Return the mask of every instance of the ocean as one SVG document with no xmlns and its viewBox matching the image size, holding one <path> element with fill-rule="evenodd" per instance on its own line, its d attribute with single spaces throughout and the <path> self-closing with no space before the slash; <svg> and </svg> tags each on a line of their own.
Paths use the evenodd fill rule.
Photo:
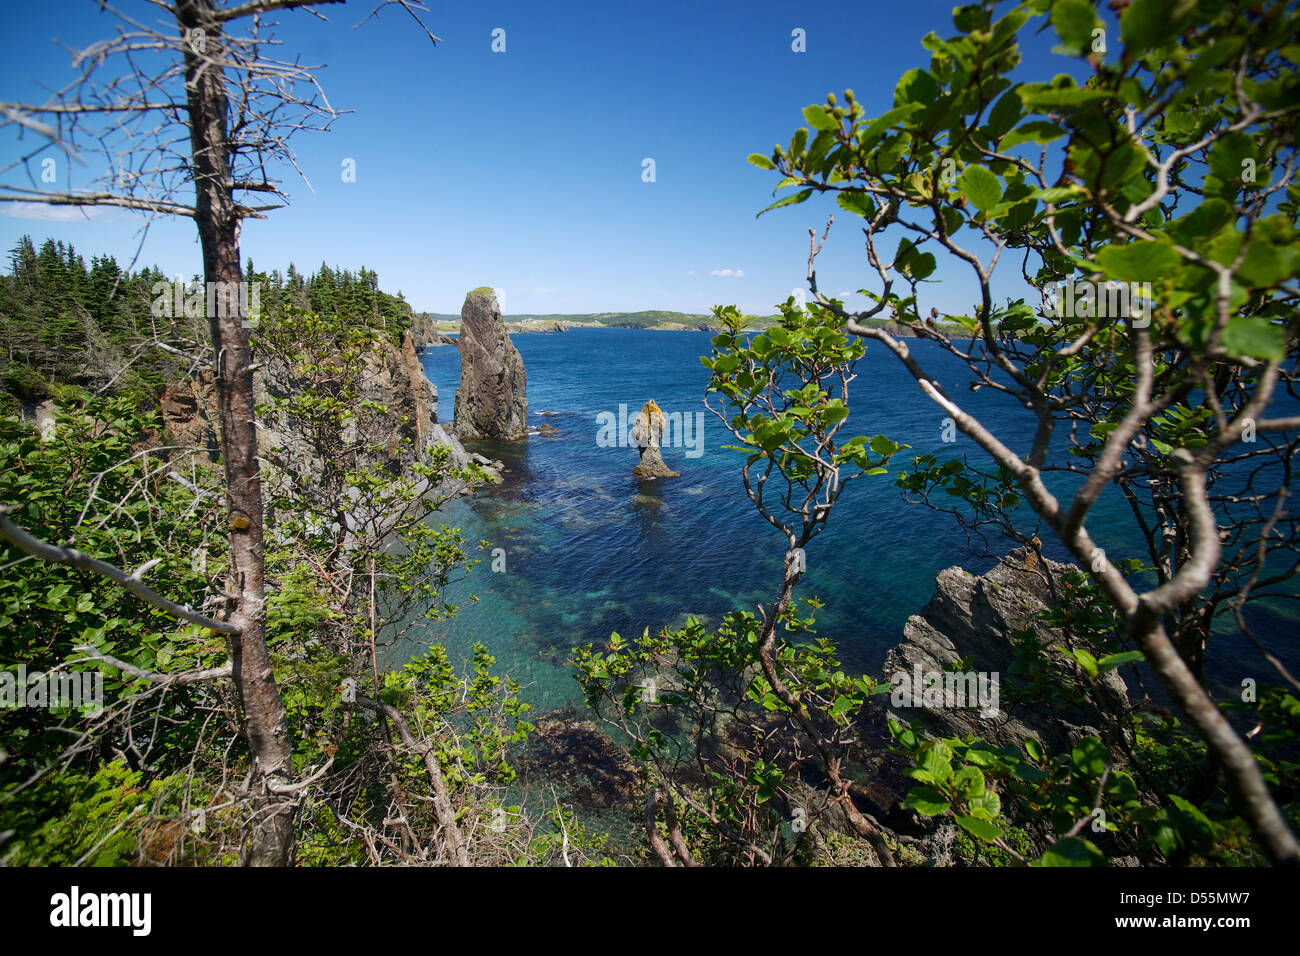
<svg viewBox="0 0 1300 956">
<path fill-rule="evenodd" d="M 721 447 L 736 441 L 703 404 L 709 374 L 698 359 L 711 349 L 709 332 L 575 329 L 567 333 L 527 333 L 512 337 L 526 364 L 530 426 L 553 425 L 556 436 L 533 435 L 518 443 L 474 443 L 470 447 L 507 464 L 505 481 L 445 506 L 438 520 L 463 528 L 480 563 L 448 590 L 449 599 L 467 605 L 450 622 L 422 623 L 385 652 L 385 665 L 398 665 L 428 641 L 442 642 L 456 659 L 468 658 L 473 641 L 485 643 L 519 682 L 536 715 L 581 702 L 569 660 L 573 647 L 681 623 L 690 613 L 712 623 L 728 611 L 768 602 L 780 584 L 785 543 L 747 499 L 739 474 L 745 455 Z M 879 345 L 870 344 L 850 390 L 852 414 L 843 436 L 882 434 L 913 447 L 897 456 L 890 474 L 851 482 L 822 533 L 807 547 L 807 571 L 795 597 L 819 596 L 818 633 L 835 641 L 847 669 L 879 674 L 886 652 L 901 640 L 904 623 L 931 599 L 937 572 L 956 564 L 978 574 L 993 565 L 978 539 L 971 545 L 952 517 L 905 499 L 893 480 L 914 454 L 967 455 L 973 464 L 988 465 L 987 456 L 960 432 L 955 443 L 942 442 L 944 412 L 919 390 L 902 365 Z M 600 426 L 624 406 L 631 417 L 651 398 L 669 415 L 704 413 L 697 448 L 666 447 L 663 459 L 682 477 L 646 482 L 631 476 L 638 457 L 635 447 L 605 447 Z M 969 371 L 933 343 L 909 340 L 909 345 L 943 386 L 1013 448 L 1027 449 L 1033 425 L 1029 413 L 1000 393 L 968 390 Z M 1097 503 L 1089 524 L 1112 561 L 1143 555 L 1128 507 L 1113 493 Z M 1257 651 L 1226 625 L 1207 656 L 1207 671 L 1222 674 L 1224 692 L 1240 684 L 1238 674 L 1273 680 Z M 451 423 L 460 362 L 457 348 L 443 345 L 422 352 L 422 364 L 439 393 L 439 421 Z M 1259 635 L 1291 668 L 1297 667 L 1295 611 L 1284 609 L 1252 615 Z M 1067 558 L 1049 531 L 1041 534 L 1047 556 Z M 990 538 L 987 549 L 1001 555 L 1012 544 Z"/>
</svg>

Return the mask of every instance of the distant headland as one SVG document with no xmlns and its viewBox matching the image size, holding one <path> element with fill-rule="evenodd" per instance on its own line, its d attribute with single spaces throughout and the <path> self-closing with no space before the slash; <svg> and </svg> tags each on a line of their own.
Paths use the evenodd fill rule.
<svg viewBox="0 0 1300 956">
<path fill-rule="evenodd" d="M 648 310 L 636 312 L 613 312 L 578 314 L 521 314 L 504 316 L 507 330 L 512 333 L 566 331 L 570 328 L 605 328 L 666 331 L 722 331 L 722 326 L 712 314 L 695 314 L 661 310 Z M 417 315 L 427 332 L 454 333 L 459 331 L 460 318 L 458 314 L 425 312 Z M 750 316 L 746 326 L 752 330 L 763 330 L 779 323 L 780 315 Z M 863 324 L 879 325 L 897 335 L 911 335 L 913 330 L 892 321 L 868 321 Z M 957 333 L 961 328 L 953 324 L 951 331 Z"/>
</svg>

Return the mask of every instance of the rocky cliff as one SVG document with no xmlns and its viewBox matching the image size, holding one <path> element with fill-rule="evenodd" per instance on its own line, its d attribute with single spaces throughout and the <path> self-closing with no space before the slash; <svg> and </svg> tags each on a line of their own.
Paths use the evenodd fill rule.
<svg viewBox="0 0 1300 956">
<path fill-rule="evenodd" d="M 463 440 L 515 440 L 527 436 L 526 374 L 522 359 L 509 337 L 493 289 L 481 288 L 468 293 L 463 306 L 460 336 L 457 344 L 461 359 L 460 385 L 456 391 L 453 430 Z"/>
<path fill-rule="evenodd" d="M 435 446 L 449 446 L 454 467 L 463 468 L 469 459 L 459 441 L 438 423 L 438 395 L 419 362 L 413 336 L 407 335 L 400 349 L 385 340 L 360 359 L 359 400 L 379 403 L 387 410 L 379 421 L 369 422 L 369 432 L 383 437 L 380 443 L 371 442 L 374 459 L 395 473 L 401 473 L 417 460 L 423 461 Z M 211 371 L 203 371 L 191 378 L 167 385 L 159 399 L 165 427 L 175 443 L 206 447 L 212 460 L 217 460 L 219 428 Z M 306 437 L 297 431 L 293 422 L 274 414 L 259 418 L 258 447 L 309 480 L 320 471 L 322 465 Z M 273 399 L 287 397 L 290 391 L 285 370 L 274 361 L 260 363 L 254 374 L 255 400 L 259 406 L 270 405 Z M 346 427 L 343 441 L 353 442 L 355 423 Z"/>
<path fill-rule="evenodd" d="M 437 329 L 435 317 L 426 314 L 412 316 L 412 323 L 409 332 L 414 347 L 417 352 L 427 348 L 442 345 L 455 345 L 457 340 Z"/>
<path fill-rule="evenodd" d="M 1107 672 L 1096 694 L 1101 708 L 1028 698 L 1026 677 L 1011 670 L 1017 655 L 1012 632 L 1028 630 L 1052 670 L 1073 672 L 1073 661 L 1054 647 L 1070 645 L 1069 637 L 1030 618 L 1039 611 L 1062 605 L 1064 576 L 1079 569 L 1044 558 L 1035 548 L 1023 547 L 1011 551 L 995 568 L 977 577 L 957 566 L 942 571 L 936 581 L 936 592 L 920 614 L 911 616 L 904 627 L 903 641 L 888 653 L 882 677 L 907 689 L 915 689 L 914 675 L 965 673 L 996 675 L 999 683 L 997 707 L 953 706 L 951 701 L 926 703 L 923 693 L 912 697 L 910 707 L 892 707 L 894 714 L 942 737 L 972 733 L 994 743 L 1019 745 L 1030 736 L 1056 750 L 1067 750 L 1084 736 L 1108 737 L 1109 715 L 1122 712 L 1129 705 L 1125 685 L 1115 670 Z"/>
</svg>

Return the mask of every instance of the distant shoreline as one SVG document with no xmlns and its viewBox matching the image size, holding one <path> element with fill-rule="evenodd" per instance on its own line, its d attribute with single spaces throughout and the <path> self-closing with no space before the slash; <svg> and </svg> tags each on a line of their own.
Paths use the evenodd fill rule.
<svg viewBox="0 0 1300 956">
<path fill-rule="evenodd" d="M 722 326 L 705 328 L 675 325 L 635 326 L 606 325 L 596 322 L 569 321 L 562 323 L 567 327 L 562 331 L 552 327 L 554 323 L 520 323 L 507 320 L 505 324 L 508 334 L 531 334 L 548 333 L 563 334 L 568 331 L 578 329 L 622 331 L 669 332 L 693 332 L 717 334 L 726 330 Z M 436 332 L 447 335 L 459 335 L 459 323 L 433 321 L 429 327 Z M 969 335 L 968 331 L 958 326 L 939 326 L 938 331 L 953 336 Z M 902 337 L 917 337 L 909 327 L 886 327 L 890 334 Z M 757 326 L 748 326 L 739 331 L 747 333 L 761 333 L 771 328 L 772 324 Z"/>
</svg>

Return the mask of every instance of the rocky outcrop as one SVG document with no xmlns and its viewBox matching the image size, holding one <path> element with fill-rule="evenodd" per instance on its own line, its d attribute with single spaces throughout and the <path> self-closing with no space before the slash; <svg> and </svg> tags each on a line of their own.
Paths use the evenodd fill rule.
<svg viewBox="0 0 1300 956">
<path fill-rule="evenodd" d="M 494 291 L 488 287 L 469 292 L 463 305 L 461 328 L 458 344 L 461 360 L 460 384 L 455 394 L 453 431 L 463 440 L 516 440 L 527 436 L 526 375 L 522 359 L 510 339 Z"/>
<path fill-rule="evenodd" d="M 569 327 L 557 321 L 551 328 L 550 331 L 559 332 L 569 332 Z"/>
<path fill-rule="evenodd" d="M 400 348 L 384 340 L 361 358 L 358 401 L 376 402 L 386 409 L 381 417 L 366 422 L 370 458 L 397 474 L 406 472 L 415 461 L 426 461 L 435 447 L 449 447 L 451 466 L 463 469 L 470 459 L 458 440 L 438 423 L 438 397 L 417 356 L 414 335 L 406 336 Z M 206 447 L 215 462 L 219 447 L 219 422 L 211 371 L 206 369 L 191 378 L 166 385 L 160 397 L 160 409 L 165 427 L 172 443 Z M 323 473 L 323 464 L 308 438 L 288 418 L 271 413 L 258 418 L 258 441 L 261 452 L 307 481 Z M 286 370 L 272 359 L 258 366 L 254 374 L 255 402 L 264 407 L 291 394 Z M 343 442 L 357 441 L 355 420 L 344 428 Z"/>
<path fill-rule="evenodd" d="M 421 314 L 413 316 L 409 332 L 414 348 L 419 351 L 434 343 L 433 340 L 438 334 L 434 326 L 433 317 L 426 314 Z"/>
<path fill-rule="evenodd" d="M 414 347 L 417 352 L 435 346 L 456 344 L 456 339 L 443 333 L 436 328 L 436 321 L 433 316 L 426 314 L 412 316 L 411 327 L 409 333 Z"/>
<path fill-rule="evenodd" d="M 673 471 L 664 463 L 660 450 L 660 445 L 665 427 L 665 420 L 662 412 L 653 399 L 646 403 L 636 417 L 631 434 L 632 441 L 640 450 L 640 461 L 633 470 L 634 477 L 643 478 L 665 478 L 678 477 L 679 473 Z"/>
<path fill-rule="evenodd" d="M 39 432 L 43 441 L 52 441 L 56 437 L 57 429 L 57 423 L 55 418 L 56 406 L 53 400 L 46 400 L 35 406 L 32 415 L 32 420 Z"/>
<path fill-rule="evenodd" d="M 210 461 L 216 462 L 219 457 L 219 422 L 217 411 L 215 389 L 211 373 L 205 370 L 194 376 L 165 386 L 159 399 L 161 416 L 172 441 L 179 445 L 205 448 Z"/>
<path fill-rule="evenodd" d="M 496 483 L 503 481 L 503 474 L 508 470 L 502 461 L 491 459 L 479 453 L 470 452 L 467 457 L 470 462 L 482 468 L 491 482 Z"/>
<path fill-rule="evenodd" d="M 910 617 L 904 628 L 904 641 L 889 652 L 882 676 L 914 706 L 890 706 L 895 715 L 939 736 L 960 736 L 970 732 L 996 745 L 1020 745 L 1031 736 L 1054 750 L 1067 750 L 1083 736 L 1109 737 L 1110 716 L 1128 708 L 1127 690 L 1117 671 L 1108 671 L 1094 692 L 1098 707 L 1035 699 L 1015 688 L 1025 677 L 1010 671 L 1018 652 L 1012 640 L 1012 631 L 1028 631 L 1050 669 L 1073 673 L 1073 660 L 1052 648 L 1070 645 L 1067 636 L 1030 618 L 1037 612 L 1063 604 L 1063 577 L 1079 569 L 1044 558 L 1035 547 L 1021 547 L 1010 552 L 996 567 L 979 577 L 954 566 L 938 574 L 936 592 L 920 614 Z M 956 672 L 998 678 L 996 707 L 974 706 L 988 702 L 941 700 L 936 687 L 932 697 L 916 686 L 918 676 L 936 674 L 945 680 Z M 959 691 L 980 683 L 969 678 L 951 683 Z"/>
</svg>

